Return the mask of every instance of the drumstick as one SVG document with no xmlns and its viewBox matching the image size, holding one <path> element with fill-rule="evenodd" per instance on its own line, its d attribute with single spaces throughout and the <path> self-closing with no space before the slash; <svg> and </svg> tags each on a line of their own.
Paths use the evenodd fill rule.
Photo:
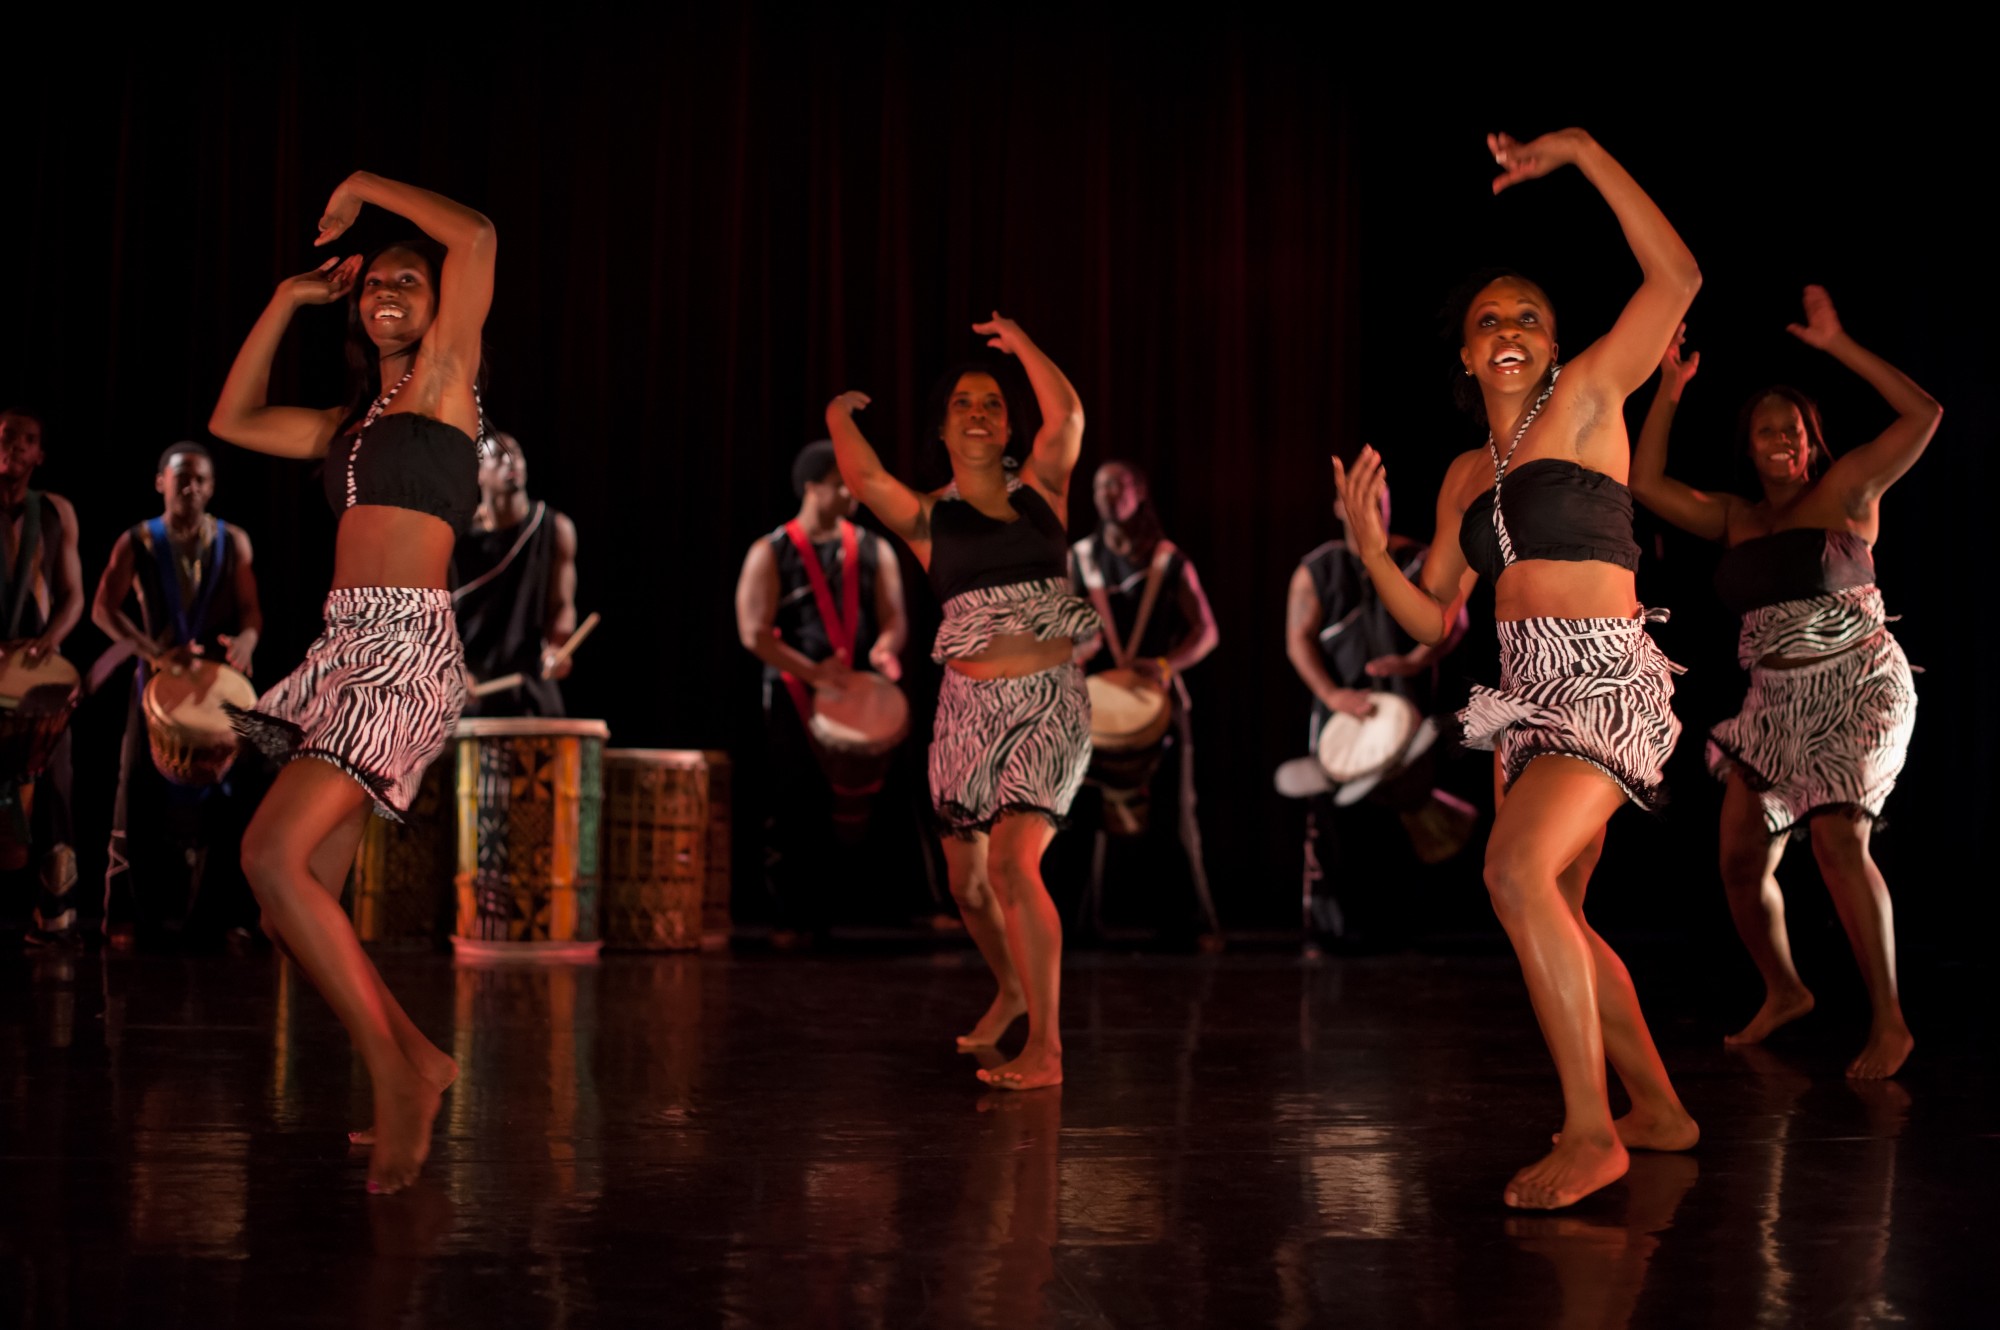
<svg viewBox="0 0 2000 1330">
<path fill-rule="evenodd" d="M 526 676 L 520 673 L 511 673 L 476 684 L 469 690 L 471 697 L 480 697 L 520 687 L 526 680 Z"/>
<path fill-rule="evenodd" d="M 552 652 L 542 668 L 542 677 L 546 678 L 568 658 L 601 621 L 601 615 L 593 610 L 562 645 Z"/>
</svg>

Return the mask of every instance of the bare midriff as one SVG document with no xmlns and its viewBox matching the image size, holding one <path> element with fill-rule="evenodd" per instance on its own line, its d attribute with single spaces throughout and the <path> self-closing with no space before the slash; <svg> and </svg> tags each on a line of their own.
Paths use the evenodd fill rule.
<svg viewBox="0 0 2000 1330">
<path fill-rule="evenodd" d="M 976 657 L 949 660 L 945 664 L 960 674 L 976 679 L 1019 677 L 1040 672 L 1068 662 L 1074 652 L 1071 638 L 1039 639 L 1029 634 L 1006 634 L 993 637 L 985 651 Z"/>
<path fill-rule="evenodd" d="M 1496 619 L 1503 622 L 1540 618 L 1575 619 L 1604 618 L 1630 619 L 1639 610 L 1634 573 L 1612 563 L 1527 559 L 1516 562 L 1504 570 L 1495 585 Z"/>
<path fill-rule="evenodd" d="M 443 589 L 447 584 L 449 566 L 456 538 L 449 524 L 442 519 L 410 509 L 381 505 L 358 505 L 343 512 L 338 528 L 333 589 L 380 587 Z"/>
</svg>

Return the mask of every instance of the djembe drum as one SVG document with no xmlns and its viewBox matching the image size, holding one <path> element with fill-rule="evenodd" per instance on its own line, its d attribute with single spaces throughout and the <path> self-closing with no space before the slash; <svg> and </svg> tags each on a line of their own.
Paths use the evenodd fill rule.
<svg viewBox="0 0 2000 1330">
<path fill-rule="evenodd" d="M 1373 693 L 1374 711 L 1364 718 L 1336 711 L 1321 730 L 1317 759 L 1328 780 L 1334 784 L 1333 803 L 1342 808 L 1366 799 L 1395 811 L 1418 859 L 1425 864 L 1441 863 L 1457 854 L 1469 839 L 1477 818 L 1474 810 L 1454 796 L 1433 787 L 1437 768 L 1432 750 L 1437 734 L 1435 723 L 1421 717 L 1415 705 L 1399 695 L 1383 691 Z"/>
<path fill-rule="evenodd" d="M 232 767 L 241 744 L 223 704 L 246 710 L 255 708 L 257 693 L 247 677 L 224 663 L 193 657 L 153 671 L 142 694 L 142 709 L 153 762 L 164 779 L 181 786 L 217 785 Z"/>
<path fill-rule="evenodd" d="M 68 723 L 80 689 L 81 677 L 69 662 L 53 653 L 30 665 L 20 651 L 27 643 L 13 640 L 0 645 L 0 711 L 0 870 L 20 869 L 27 863 L 30 851 L 28 822 L 32 798 L 32 781 L 43 772 Z"/>
<path fill-rule="evenodd" d="M 1087 677 L 1086 683 L 1092 708 L 1092 758 L 1087 780 L 1101 789 L 1106 829 L 1113 835 L 1134 836 L 1144 833 L 1149 813 L 1151 784 L 1162 757 L 1164 739 L 1173 717 L 1173 698 L 1166 688 L 1138 671 L 1115 667 Z"/>
<path fill-rule="evenodd" d="M 607 946 L 643 950 L 691 950 L 703 946 L 712 818 L 708 756 L 699 750 L 611 749 L 604 753 L 605 794 L 603 867 L 604 939 Z"/>
<path fill-rule="evenodd" d="M 833 817 L 836 835 L 847 843 L 859 841 L 866 830 L 872 797 L 879 791 L 893 760 L 893 753 L 909 732 L 909 707 L 900 687 L 886 678 L 870 671 L 849 672 L 838 685 L 821 688 L 813 695 L 813 713 L 806 726 L 833 793 Z"/>
<path fill-rule="evenodd" d="M 571 961 L 593 959 L 599 948 L 598 901 L 603 746 L 610 733 L 604 721 L 531 718 L 464 718 L 455 730 L 458 913 L 453 945 L 458 956 L 468 959 Z"/>
</svg>

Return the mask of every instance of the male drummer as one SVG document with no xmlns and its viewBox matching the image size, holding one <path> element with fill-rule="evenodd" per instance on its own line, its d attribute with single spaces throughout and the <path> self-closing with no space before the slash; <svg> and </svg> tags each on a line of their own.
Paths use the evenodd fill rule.
<svg viewBox="0 0 2000 1330">
<path fill-rule="evenodd" d="M 156 463 L 155 488 L 162 497 L 162 514 L 120 533 L 96 590 L 91 619 L 115 646 L 127 646 L 141 661 L 132 681 L 107 861 L 104 929 L 115 945 L 166 945 L 199 932 L 214 934 L 253 923 L 256 912 L 233 851 L 251 802 L 235 798 L 233 778 L 212 785 L 180 786 L 165 780 L 153 763 L 141 698 L 154 672 L 197 656 L 216 660 L 249 677 L 262 626 L 250 538 L 242 529 L 209 513 L 215 485 L 214 460 L 205 445 L 185 440 L 168 446 Z M 208 848 L 219 843 L 225 850 L 211 862 Z M 136 598 L 138 618 L 127 611 Z"/>
<path fill-rule="evenodd" d="M 509 433 L 494 433 L 479 469 L 481 499 L 469 530 L 457 543 L 454 554 L 457 587 L 453 597 L 468 670 L 477 683 L 519 674 L 520 685 L 467 700 L 467 715 L 560 717 L 566 715 L 559 680 L 568 676 L 574 662 L 559 651 L 576 630 L 577 534 L 572 519 L 527 494 L 527 461 L 520 441 Z"/>
<path fill-rule="evenodd" d="M 43 420 L 35 413 L 17 408 L 0 411 L 0 516 L 4 516 L 5 550 L 0 552 L 0 653 L 10 650 L 24 666 L 35 667 L 55 655 L 82 617 L 84 602 L 75 510 L 66 498 L 30 488 L 34 472 L 43 461 Z M 28 935 L 31 944 L 62 945 L 78 939 L 74 889 L 77 874 L 71 819 L 71 741 L 66 726 L 37 777 L 24 770 L 0 770 L 0 873 L 10 878 L 23 868 L 32 866 L 39 894 Z"/>
<path fill-rule="evenodd" d="M 804 932 L 823 934 L 831 923 L 832 865 L 840 839 L 854 839 L 854 827 L 837 836 L 833 792 L 824 777 L 806 728 L 815 689 L 837 687 L 851 668 L 866 668 L 897 682 L 906 627 L 900 568 L 888 541 L 848 521 L 855 504 L 839 474 L 832 442 L 821 440 L 802 448 L 792 466 L 792 486 L 801 503 L 795 516 L 748 548 L 735 596 L 739 636 L 744 648 L 763 662 L 763 702 L 771 770 L 769 812 L 765 824 L 766 883 L 777 914 L 779 944 L 800 940 Z"/>
<path fill-rule="evenodd" d="M 1222 934 L 1207 878 L 1196 806 L 1191 700 L 1185 675 L 1219 645 L 1219 629 L 1193 562 L 1165 537 L 1143 472 L 1133 463 L 1107 459 L 1094 474 L 1091 491 L 1100 522 L 1097 531 L 1071 547 L 1071 581 L 1094 602 L 1108 630 L 1080 646 L 1078 656 L 1091 674 L 1114 668 L 1133 669 L 1172 692 L 1174 711 L 1162 759 L 1152 778 L 1153 803 L 1170 816 L 1148 816 L 1139 844 L 1145 848 L 1149 882 L 1154 869 L 1186 878 L 1200 917 L 1195 922 L 1203 949 L 1219 949 Z M 1112 840 L 1105 803 L 1110 796 L 1096 771 L 1091 779 L 1102 795 L 1082 816 L 1096 821 L 1088 894 L 1094 919 L 1099 912 Z M 1170 833 L 1178 844 L 1165 856 L 1160 841 Z"/>
<path fill-rule="evenodd" d="M 1469 622 L 1463 611 L 1445 640 L 1433 647 L 1417 643 L 1404 632 L 1381 603 L 1361 560 L 1343 538 L 1320 545 L 1302 560 L 1289 580 L 1286 636 L 1288 659 L 1314 699 L 1308 730 L 1308 752 L 1317 753 L 1322 729 L 1335 711 L 1366 717 L 1373 711 L 1372 692 L 1389 691 L 1409 699 L 1423 717 L 1437 710 L 1440 660 L 1457 645 Z M 1323 881 L 1330 871 L 1340 880 L 1350 908 L 1370 908 L 1409 898 L 1409 879 L 1419 864 L 1396 817 L 1371 803 L 1336 809 L 1331 799 L 1314 796 L 1308 804 L 1304 855 L 1306 885 L 1315 931 L 1334 940 L 1347 936 L 1352 922 Z M 1389 551 L 1412 579 L 1420 575 L 1428 546 L 1408 537 L 1390 534 Z M 1333 509 L 1345 535 L 1348 518 L 1337 497 Z M 1389 492 L 1382 492 L 1383 526 L 1389 525 Z M 1386 907 L 1381 916 L 1408 915 Z M 1394 925 L 1369 931 L 1394 932 Z"/>
</svg>

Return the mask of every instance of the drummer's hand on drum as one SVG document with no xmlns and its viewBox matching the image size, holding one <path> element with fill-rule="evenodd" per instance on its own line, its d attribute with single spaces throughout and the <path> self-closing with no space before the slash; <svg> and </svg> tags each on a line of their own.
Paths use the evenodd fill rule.
<svg viewBox="0 0 2000 1330">
<path fill-rule="evenodd" d="M 234 635 L 219 635 L 219 640 L 225 650 L 225 660 L 229 666 L 247 677 L 252 673 L 252 661 L 258 638 L 258 629 L 247 628 Z"/>
<path fill-rule="evenodd" d="M 1377 708 L 1372 694 L 1366 690 L 1354 689 L 1335 689 L 1322 699 L 1330 709 L 1362 718 L 1372 716 Z"/>
<path fill-rule="evenodd" d="M 1388 538 L 1382 515 L 1382 490 L 1385 483 L 1385 466 L 1379 453 L 1371 446 L 1364 446 L 1349 467 L 1337 456 L 1332 458 L 1335 483 L 1346 520 L 1348 542 L 1354 553 L 1365 561 L 1387 550 Z"/>
<path fill-rule="evenodd" d="M 891 682 L 900 682 L 902 672 L 899 658 L 891 643 L 878 640 L 869 652 L 869 661 L 871 668 Z"/>
<path fill-rule="evenodd" d="M 844 687 L 849 676 L 853 673 L 843 655 L 837 654 L 817 663 L 813 671 L 806 681 L 816 690 L 824 689 L 838 692 Z"/>
<path fill-rule="evenodd" d="M 56 652 L 57 644 L 51 636 L 46 635 L 26 640 L 19 649 L 19 654 L 27 665 L 36 665 L 50 655 Z"/>
</svg>

